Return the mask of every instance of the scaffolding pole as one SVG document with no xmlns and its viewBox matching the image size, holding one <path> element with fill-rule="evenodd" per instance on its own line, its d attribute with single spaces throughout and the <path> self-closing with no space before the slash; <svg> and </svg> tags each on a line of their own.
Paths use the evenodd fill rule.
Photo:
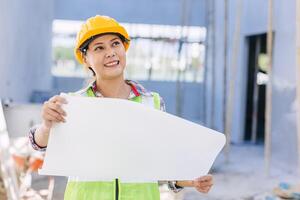
<svg viewBox="0 0 300 200">
<path fill-rule="evenodd" d="M 268 9 L 268 22 L 267 43 L 267 47 L 268 63 L 268 67 L 267 71 L 268 77 L 267 90 L 266 103 L 265 120 L 266 118 L 265 139 L 265 171 L 266 175 L 269 175 L 270 171 L 271 150 L 271 138 L 272 126 L 271 122 L 272 110 L 272 57 L 273 51 L 272 53 L 273 44 L 272 46 L 273 40 L 273 0 L 269 0 Z"/>
<path fill-rule="evenodd" d="M 215 64 L 216 54 L 216 36 L 215 32 L 216 30 L 215 13 L 215 0 L 210 0 L 211 4 L 211 12 L 210 19 L 212 42 L 211 48 L 212 52 L 211 57 L 212 55 L 212 60 L 211 73 L 212 77 L 211 96 L 211 107 L 210 124 L 210 128 L 215 129 L 215 100 L 216 94 L 215 96 L 216 90 L 216 68 Z"/>
<path fill-rule="evenodd" d="M 226 107 L 227 97 L 226 99 L 227 91 L 227 61 L 228 53 L 227 55 L 228 37 L 228 0 L 224 0 L 224 62 L 223 60 L 224 64 L 223 85 L 223 122 L 223 132 L 225 133 L 226 115 Z"/>
<path fill-rule="evenodd" d="M 181 12 L 181 22 L 180 37 L 178 49 L 177 54 L 177 61 L 178 67 L 177 71 L 176 88 L 176 115 L 181 117 L 182 113 L 183 96 L 182 95 L 182 72 L 179 66 L 180 60 L 180 59 L 182 52 L 184 37 L 185 37 L 184 34 L 185 26 L 188 26 L 188 16 L 190 12 L 189 10 L 190 8 L 190 0 L 181 0 L 182 9 Z"/>
<path fill-rule="evenodd" d="M 202 105 L 203 115 L 203 123 L 206 125 L 204 126 L 208 126 L 207 113 L 207 102 L 206 98 L 207 94 L 207 84 L 208 66 L 208 54 L 210 46 L 209 45 L 210 30 L 209 29 L 209 19 L 210 7 L 209 0 L 206 0 L 205 3 L 205 24 L 206 28 L 205 47 L 205 51 L 204 70 L 203 74 L 204 72 L 203 88 L 202 97 L 203 101 Z"/>
<path fill-rule="evenodd" d="M 226 120 L 225 129 L 226 140 L 225 151 L 225 159 L 228 164 L 229 161 L 229 155 L 231 138 L 232 130 L 233 109 L 233 104 L 235 93 L 235 83 L 237 75 L 237 67 L 238 57 L 240 42 L 240 38 L 241 20 L 243 5 L 243 0 L 238 0 L 236 20 L 234 33 L 233 44 L 233 51 L 231 55 L 231 64 L 229 90 L 229 94 L 227 104 Z"/>
<path fill-rule="evenodd" d="M 300 0 L 296 0 L 296 60 L 297 86 L 297 127 L 297 132 L 298 140 L 297 144 L 298 152 L 298 174 L 300 174 Z"/>
</svg>

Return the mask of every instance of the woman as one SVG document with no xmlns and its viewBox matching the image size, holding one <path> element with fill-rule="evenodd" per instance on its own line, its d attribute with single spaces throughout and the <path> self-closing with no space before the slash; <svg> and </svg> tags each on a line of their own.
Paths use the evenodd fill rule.
<svg viewBox="0 0 300 200">
<path fill-rule="evenodd" d="M 113 19 L 109 17 L 97 15 L 88 19 L 82 26 L 77 35 L 75 50 L 76 59 L 88 69 L 92 71 L 95 79 L 88 87 L 75 93 L 75 95 L 93 97 L 105 97 L 126 99 L 144 104 L 164 111 L 164 102 L 157 93 L 149 92 L 138 83 L 124 79 L 124 71 L 126 64 L 126 52 L 130 43 L 130 39 L 126 30 Z M 114 199 L 127 200 L 159 200 L 159 196 L 158 183 L 123 183 L 117 179 L 108 182 L 100 181 L 94 182 L 80 179 L 77 177 L 70 177 L 66 188 L 65 199 L 93 199 L 110 200 Z M 30 132 L 30 140 L 34 148 L 38 150 L 46 150 L 50 130 L 54 122 L 55 123 L 65 122 L 66 113 L 61 107 L 62 104 L 67 103 L 65 99 L 59 96 L 53 96 L 50 100 L 45 102 L 42 109 L 42 124 L 32 128 Z M 169 181 L 168 185 L 174 192 L 178 192 L 184 187 L 195 187 L 199 192 L 207 193 L 210 189 L 213 183 L 212 176 L 208 175 L 194 179 L 193 181 Z"/>
</svg>

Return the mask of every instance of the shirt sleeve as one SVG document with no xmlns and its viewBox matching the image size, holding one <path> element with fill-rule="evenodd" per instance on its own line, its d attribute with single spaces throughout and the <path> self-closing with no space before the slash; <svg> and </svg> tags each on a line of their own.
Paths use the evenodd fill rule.
<svg viewBox="0 0 300 200">
<path fill-rule="evenodd" d="M 168 188 L 175 193 L 177 193 L 184 189 L 185 188 L 177 185 L 176 186 L 176 181 L 168 181 Z"/>
<path fill-rule="evenodd" d="M 34 135 L 35 136 L 36 131 L 39 126 L 40 125 L 36 125 L 32 127 L 31 127 L 29 131 L 29 140 L 31 144 L 31 145 L 33 148 L 34 149 L 38 151 L 46 151 L 47 146 L 43 147 L 39 146 L 36 142 L 35 139 Z"/>
</svg>

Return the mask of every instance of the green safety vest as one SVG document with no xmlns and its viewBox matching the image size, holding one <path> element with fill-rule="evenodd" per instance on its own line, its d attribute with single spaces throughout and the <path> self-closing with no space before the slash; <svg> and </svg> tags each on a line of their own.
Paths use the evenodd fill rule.
<svg viewBox="0 0 300 200">
<path fill-rule="evenodd" d="M 103 200 L 160 200 L 160 195 L 158 186 L 158 182 L 154 183 L 123 183 L 118 179 L 116 179 L 112 181 L 68 181 L 65 192 L 64 199 L 67 200 L 92 200 L 96 199 Z M 160 98 L 158 93 L 152 93 L 154 97 L 144 97 L 147 98 L 152 98 L 154 108 L 160 109 Z M 140 103 L 145 103 L 142 96 L 138 96 L 129 100 Z M 95 97 L 95 94 L 90 87 L 86 92 L 86 96 L 91 97 Z"/>
</svg>

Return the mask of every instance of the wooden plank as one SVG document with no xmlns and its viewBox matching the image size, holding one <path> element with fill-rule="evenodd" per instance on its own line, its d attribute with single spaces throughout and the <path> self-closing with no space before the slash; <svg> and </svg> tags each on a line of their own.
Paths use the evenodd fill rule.
<svg viewBox="0 0 300 200">
<path fill-rule="evenodd" d="M 266 99 L 266 105 L 265 118 L 266 122 L 265 131 L 265 153 L 264 151 L 265 157 L 265 171 L 266 175 L 269 175 L 270 171 L 271 150 L 271 138 L 272 126 L 271 122 L 272 110 L 272 60 L 273 52 L 272 53 L 273 43 L 273 0 L 269 0 L 268 11 L 268 24 L 267 41 L 267 45 L 268 65 L 267 73 L 268 75 L 267 92 Z"/>
</svg>

